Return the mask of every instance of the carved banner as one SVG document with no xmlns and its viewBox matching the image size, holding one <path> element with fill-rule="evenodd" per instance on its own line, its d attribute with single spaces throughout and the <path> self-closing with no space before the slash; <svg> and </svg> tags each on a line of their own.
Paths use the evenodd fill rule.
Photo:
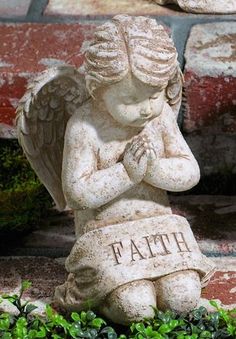
<svg viewBox="0 0 236 339">
<path fill-rule="evenodd" d="M 66 262 L 66 267 L 68 271 L 75 274 L 76 283 L 81 293 L 81 299 L 92 298 L 95 303 L 119 286 L 135 280 L 144 279 L 154 280 L 162 276 L 183 270 L 197 270 L 204 281 L 211 273 L 213 269 L 211 262 L 202 254 L 195 239 L 188 223 L 185 218 L 174 215 L 164 215 L 166 216 L 153 217 L 110 226 L 91 231 L 79 238 L 73 248 L 71 253 Z"/>
</svg>

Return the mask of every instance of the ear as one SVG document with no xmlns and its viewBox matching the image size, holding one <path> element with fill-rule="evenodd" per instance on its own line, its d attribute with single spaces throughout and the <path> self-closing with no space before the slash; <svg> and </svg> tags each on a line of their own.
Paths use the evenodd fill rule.
<svg viewBox="0 0 236 339">
<path fill-rule="evenodd" d="M 175 113 L 177 118 L 178 115 L 181 103 L 182 95 L 182 89 L 184 81 L 184 78 L 181 70 L 179 66 L 179 64 L 176 69 L 176 71 L 173 77 L 170 79 L 166 88 L 166 97 L 170 106 Z"/>
<path fill-rule="evenodd" d="M 96 81 L 93 81 L 95 80 L 88 77 L 86 77 L 86 87 L 88 91 L 92 98 L 94 98 L 94 93 L 98 87 L 98 85 Z"/>
</svg>

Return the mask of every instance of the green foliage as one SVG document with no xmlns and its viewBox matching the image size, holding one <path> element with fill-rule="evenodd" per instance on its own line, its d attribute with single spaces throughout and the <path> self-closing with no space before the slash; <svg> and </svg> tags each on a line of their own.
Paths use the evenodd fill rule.
<svg viewBox="0 0 236 339">
<path fill-rule="evenodd" d="M 0 231 L 7 233 L 14 231 L 19 231 L 21 232 L 28 229 L 37 224 L 43 213 L 47 208 L 51 206 L 51 199 L 45 189 L 35 175 L 16 140 L 1 140 L 0 146 L 0 203 L 1 207 L 0 212 Z"/>
<path fill-rule="evenodd" d="M 52 309 L 48 304 L 46 307 L 46 317 L 42 318 L 30 313 L 37 307 L 27 302 L 22 302 L 22 296 L 25 290 L 31 286 L 30 282 L 24 281 L 19 295 L 3 295 L 2 298 L 7 300 L 16 307 L 18 311 L 18 315 L 12 315 L 8 313 L 0 313 L 0 338 L 7 339 L 25 339 L 44 338 L 61 339 L 65 338 L 112 339 L 144 339 L 148 338 L 165 339 L 199 339 L 203 338 L 222 339 L 226 338 L 231 339 L 236 338 L 236 310 L 232 311 L 226 311 L 222 309 L 213 301 L 210 303 L 216 308 L 215 312 L 208 314 L 205 308 L 201 307 L 184 316 L 179 316 L 170 311 L 164 312 L 155 309 L 155 319 L 147 319 L 141 322 L 131 324 L 130 327 L 115 330 L 112 326 L 108 326 L 106 321 L 96 316 L 94 312 L 90 311 L 78 313 L 73 311 L 68 319 Z M 127 332 L 124 334 L 120 333 L 123 331 Z"/>
<path fill-rule="evenodd" d="M 236 315 L 236 310 L 232 311 L 226 311 L 218 307 L 215 302 L 211 302 L 214 307 L 216 307 L 216 312 L 208 314 L 206 309 L 202 307 L 191 312 L 187 315 L 178 316 L 171 311 L 163 312 L 155 310 L 155 318 L 151 320 L 147 320 L 141 323 L 131 324 L 131 334 L 126 338 L 134 338 L 141 339 L 145 338 L 168 339 L 166 338 L 175 339 L 187 339 L 210 338 L 236 338 L 236 318 L 233 316 Z"/>
</svg>

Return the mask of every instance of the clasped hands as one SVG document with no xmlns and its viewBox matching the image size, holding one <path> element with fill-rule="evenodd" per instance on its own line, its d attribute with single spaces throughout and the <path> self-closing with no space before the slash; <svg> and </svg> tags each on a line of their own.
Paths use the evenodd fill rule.
<svg viewBox="0 0 236 339">
<path fill-rule="evenodd" d="M 123 157 L 123 164 L 131 180 L 135 183 L 141 182 L 144 178 L 148 170 L 149 165 L 157 158 L 157 154 L 155 150 L 154 146 L 147 135 L 143 133 L 138 135 L 133 138 L 131 142 L 127 144 Z"/>
</svg>

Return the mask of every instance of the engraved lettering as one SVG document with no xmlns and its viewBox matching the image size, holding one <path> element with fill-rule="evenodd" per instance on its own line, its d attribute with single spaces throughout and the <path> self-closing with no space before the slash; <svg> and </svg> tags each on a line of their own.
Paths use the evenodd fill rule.
<svg viewBox="0 0 236 339">
<path fill-rule="evenodd" d="M 149 258 L 153 258 L 157 256 L 153 253 L 149 240 L 150 237 L 148 236 L 144 236 L 146 237 L 142 237 L 145 239 L 147 243 L 150 254 Z"/>
<path fill-rule="evenodd" d="M 141 253 L 136 245 L 132 239 L 131 240 L 131 255 L 132 259 L 131 262 L 134 261 L 135 261 L 134 256 L 137 255 L 139 256 L 139 260 L 147 259 L 141 254 Z"/>
<path fill-rule="evenodd" d="M 179 250 L 178 252 L 191 252 L 191 250 L 190 250 L 186 241 L 182 232 L 174 232 L 172 233 L 173 235 Z"/>
<path fill-rule="evenodd" d="M 122 264 L 118 261 L 120 260 L 118 259 L 122 257 L 120 249 L 123 249 L 123 245 L 121 241 L 120 242 L 116 242 L 108 245 L 111 246 L 113 253 L 116 264 L 117 265 Z"/>
<path fill-rule="evenodd" d="M 172 253 L 168 250 L 166 243 L 167 240 L 169 244 L 170 242 L 169 238 L 167 234 L 157 234 L 155 235 L 154 236 L 154 244 L 155 242 L 156 246 L 158 241 L 161 245 L 163 252 L 157 254 L 163 255 L 167 255 Z"/>
</svg>

